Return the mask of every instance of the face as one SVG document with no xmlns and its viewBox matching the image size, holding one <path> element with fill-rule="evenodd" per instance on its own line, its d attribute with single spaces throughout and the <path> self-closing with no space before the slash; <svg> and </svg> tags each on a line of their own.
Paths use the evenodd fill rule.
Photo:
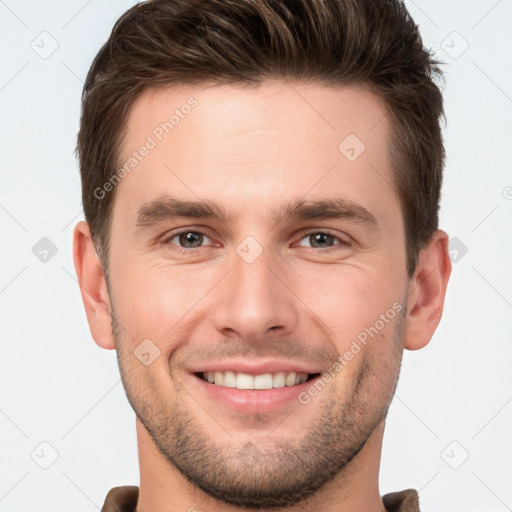
<svg viewBox="0 0 512 512">
<path fill-rule="evenodd" d="M 398 378 L 403 343 L 408 283 L 403 222 L 398 198 L 393 188 L 388 146 L 390 129 L 383 102 L 362 88 L 267 82 L 255 88 L 233 86 L 193 87 L 146 91 L 131 108 L 121 158 L 125 170 L 116 191 L 111 228 L 109 293 L 114 321 L 114 336 L 122 378 L 129 401 L 163 456 L 189 480 L 218 500 L 246 507 L 272 508 L 293 505 L 318 490 L 346 468 L 384 418 Z"/>
</svg>

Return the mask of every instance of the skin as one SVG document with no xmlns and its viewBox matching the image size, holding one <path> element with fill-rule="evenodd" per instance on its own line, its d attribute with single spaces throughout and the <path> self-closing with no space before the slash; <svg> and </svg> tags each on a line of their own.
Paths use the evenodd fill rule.
<svg viewBox="0 0 512 512">
<path fill-rule="evenodd" d="M 87 223 L 79 222 L 74 230 L 74 259 L 91 333 L 99 347 L 116 350 L 127 396 L 135 411 L 140 468 L 139 512 L 183 511 L 192 509 L 211 512 L 259 509 L 299 511 L 383 511 L 378 480 L 385 416 L 397 382 L 403 350 L 419 350 L 429 342 L 440 320 L 451 267 L 445 232 L 438 230 L 421 253 L 413 277 L 407 277 L 403 220 L 397 195 L 392 186 L 392 168 L 388 153 L 390 127 L 384 103 L 372 93 L 356 86 L 330 87 L 316 84 L 267 82 L 255 89 L 236 86 L 197 86 L 145 91 L 130 109 L 121 162 L 142 145 L 154 128 L 192 95 L 199 103 L 117 186 L 112 218 L 109 287 L 94 249 Z M 307 363 L 326 372 L 364 329 L 372 325 L 397 302 L 403 308 L 305 405 L 296 400 L 274 410 L 238 412 L 208 395 L 190 370 L 206 362 L 229 357 L 262 361 L 276 358 Z M 277 223 L 269 211 L 293 199 L 322 200 L 343 197 L 371 211 L 378 223 L 378 230 L 350 219 L 283 220 Z M 138 230 L 135 224 L 138 208 L 166 193 L 185 200 L 211 199 L 233 216 L 228 220 L 174 218 Z M 355 134 L 367 147 L 355 161 L 349 161 L 337 147 L 348 134 Z M 150 365 L 143 365 L 133 351 L 146 338 L 161 352 Z M 237 253 L 237 247 L 251 235 L 263 251 L 251 264 Z M 199 248 L 192 248 L 173 234 L 179 227 L 206 234 Z M 333 234 L 316 245 L 310 231 Z"/>
</svg>

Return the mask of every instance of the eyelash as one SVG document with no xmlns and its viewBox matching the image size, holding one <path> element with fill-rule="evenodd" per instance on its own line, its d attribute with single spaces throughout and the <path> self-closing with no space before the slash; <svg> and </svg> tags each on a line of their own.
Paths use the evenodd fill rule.
<svg viewBox="0 0 512 512">
<path fill-rule="evenodd" d="M 183 229 L 173 233 L 162 241 L 162 245 L 171 245 L 175 246 L 173 250 L 183 253 L 191 253 L 189 252 L 205 248 L 203 246 L 195 248 L 183 248 L 171 243 L 172 240 L 184 233 L 190 233 L 201 234 L 209 238 L 208 234 L 201 230 L 189 229 Z M 308 237 L 314 234 L 322 234 L 327 235 L 338 241 L 340 246 L 349 246 L 352 244 L 338 236 L 333 234 L 328 230 L 312 230 L 302 234 L 299 242 Z M 329 252 L 336 249 L 338 247 L 335 246 L 324 249 L 311 247 L 304 247 L 302 248 L 317 252 Z"/>
</svg>

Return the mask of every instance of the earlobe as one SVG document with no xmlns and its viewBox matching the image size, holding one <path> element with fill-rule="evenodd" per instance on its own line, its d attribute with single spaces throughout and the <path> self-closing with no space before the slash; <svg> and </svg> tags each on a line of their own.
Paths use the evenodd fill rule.
<svg viewBox="0 0 512 512">
<path fill-rule="evenodd" d="M 102 348 L 111 349 L 115 348 L 111 324 L 111 307 L 102 266 L 97 256 L 93 242 L 91 238 L 89 226 L 86 222 L 82 221 L 75 226 L 73 237 L 73 257 L 81 294 L 91 334 L 96 343 Z"/>
<path fill-rule="evenodd" d="M 443 231 L 439 230 L 434 233 L 430 242 L 425 248 L 420 251 L 417 266 L 413 276 L 410 281 L 407 305 L 407 314 L 404 345 L 408 350 L 417 350 L 427 345 L 431 339 L 441 319 L 448 281 L 450 276 L 452 267 L 448 249 L 448 235 Z"/>
</svg>

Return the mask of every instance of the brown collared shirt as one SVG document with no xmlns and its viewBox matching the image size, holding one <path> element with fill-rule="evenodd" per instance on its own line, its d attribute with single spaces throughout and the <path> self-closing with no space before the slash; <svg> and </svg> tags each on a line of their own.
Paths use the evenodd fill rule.
<svg viewBox="0 0 512 512">
<path fill-rule="evenodd" d="M 112 488 L 107 495 L 103 506 L 100 512 L 135 512 L 137 507 L 139 488 L 136 486 L 122 486 Z M 419 505 L 419 500 L 417 491 L 413 489 L 407 489 L 402 491 L 389 493 L 381 497 L 387 512 L 420 512 Z"/>
</svg>

